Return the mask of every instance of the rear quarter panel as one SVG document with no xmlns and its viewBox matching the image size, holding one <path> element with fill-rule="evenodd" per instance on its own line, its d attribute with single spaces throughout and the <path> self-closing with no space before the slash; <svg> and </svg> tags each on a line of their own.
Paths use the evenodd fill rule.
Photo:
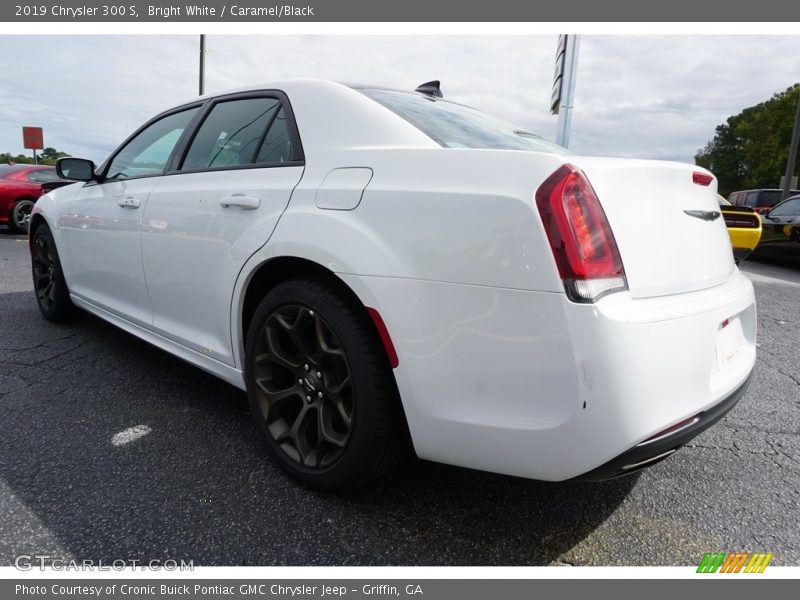
<svg viewBox="0 0 800 600">
<path fill-rule="evenodd" d="M 316 154 L 313 159 L 307 159 L 306 170 L 269 242 L 249 259 L 237 282 L 232 305 L 232 331 L 240 333 L 243 292 L 251 273 L 268 260 L 282 255 L 303 258 L 323 266 L 337 274 L 418 280 L 556 293 L 564 292 L 533 202 L 533 194 L 542 181 L 566 161 L 563 157 L 548 154 L 490 150 L 369 148 Z M 332 210 L 316 208 L 315 199 L 317 188 L 333 168 L 368 167 L 375 173 L 354 210 Z M 240 339 L 237 362 L 240 366 L 243 349 Z M 372 307 L 381 310 L 380 302 L 372 298 Z"/>
</svg>

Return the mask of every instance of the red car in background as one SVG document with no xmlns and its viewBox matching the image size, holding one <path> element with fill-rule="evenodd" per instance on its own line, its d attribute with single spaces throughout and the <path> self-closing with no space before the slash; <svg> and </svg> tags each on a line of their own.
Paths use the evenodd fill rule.
<svg viewBox="0 0 800 600">
<path fill-rule="evenodd" d="M 16 164 L 14 165 L 0 165 L 0 225 L 7 224 L 13 232 L 23 233 L 27 232 L 31 211 L 37 199 L 44 193 L 42 184 L 48 184 L 48 190 L 61 185 L 66 185 L 74 182 L 58 178 L 54 167 L 45 165 Z"/>
<path fill-rule="evenodd" d="M 753 189 L 733 192 L 728 197 L 728 201 L 735 206 L 745 206 L 751 208 L 758 213 L 765 213 L 783 200 L 782 190 L 778 189 Z M 800 194 L 799 190 L 791 190 L 789 196 Z"/>
</svg>

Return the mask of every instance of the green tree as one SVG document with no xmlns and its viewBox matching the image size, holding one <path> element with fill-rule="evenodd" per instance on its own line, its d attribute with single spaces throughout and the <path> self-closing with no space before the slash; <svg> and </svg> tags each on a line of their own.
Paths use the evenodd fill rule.
<svg viewBox="0 0 800 600">
<path fill-rule="evenodd" d="M 64 152 L 58 151 L 52 147 L 46 147 L 41 151 L 39 163 L 42 164 L 54 164 L 59 158 L 68 157 L 71 155 Z"/>
<path fill-rule="evenodd" d="M 785 172 L 797 104 L 800 97 L 800 82 L 764 102 L 744 109 L 740 114 L 729 117 L 725 123 L 717 126 L 715 137 L 695 155 L 695 163 L 712 171 L 718 178 L 720 193 L 726 196 L 733 191 L 752 188 L 777 187 L 781 177 Z"/>
<path fill-rule="evenodd" d="M 38 164 L 54 165 L 59 158 L 72 156 L 64 152 L 58 151 L 54 148 L 50 147 L 45 147 L 38 156 Z M 19 164 L 33 164 L 34 162 L 32 155 L 24 155 L 22 154 L 14 155 L 8 152 L 0 153 L 0 164 L 7 164 L 11 162 Z"/>
</svg>

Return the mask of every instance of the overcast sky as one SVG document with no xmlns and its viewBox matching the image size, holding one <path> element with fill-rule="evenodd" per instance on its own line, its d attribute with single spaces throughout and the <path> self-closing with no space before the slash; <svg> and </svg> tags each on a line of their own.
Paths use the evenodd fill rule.
<svg viewBox="0 0 800 600">
<path fill-rule="evenodd" d="M 714 136 L 714 128 L 728 117 L 800 81 L 800 36 L 596 36 L 582 36 L 570 149 L 580 153 L 692 161 L 695 152 Z M 556 36 L 273 36 L 207 36 L 207 92 L 290 77 L 316 77 L 410 89 L 430 79 L 440 79 L 445 96 L 493 113 L 552 140 L 557 119 L 548 113 Z M 4 58 L 0 74 L 0 151 L 23 152 L 20 127 L 24 125 L 43 126 L 46 145 L 100 162 L 136 127 L 164 108 L 191 99 L 197 92 L 198 36 L 0 36 L 0 53 Z"/>
</svg>

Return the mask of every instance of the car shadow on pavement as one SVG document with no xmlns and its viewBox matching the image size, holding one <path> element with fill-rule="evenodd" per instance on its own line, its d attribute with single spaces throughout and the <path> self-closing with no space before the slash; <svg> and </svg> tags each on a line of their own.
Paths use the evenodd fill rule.
<svg viewBox="0 0 800 600">
<path fill-rule="evenodd" d="M 103 560 L 186 560 L 198 565 L 538 565 L 556 562 L 610 516 L 634 487 L 637 475 L 602 483 L 541 483 L 413 460 L 390 477 L 359 493 L 335 495 L 314 493 L 290 481 L 268 458 L 251 422 L 245 393 L 87 314 L 67 326 L 44 322 L 29 291 L 0 295 L 4 308 L 0 315 L 0 508 L 7 517 L 0 525 L 0 564 L 12 564 L 18 554 L 48 554 L 54 557 Z M 124 444 L 118 434 L 136 427 L 145 434 Z"/>
</svg>

